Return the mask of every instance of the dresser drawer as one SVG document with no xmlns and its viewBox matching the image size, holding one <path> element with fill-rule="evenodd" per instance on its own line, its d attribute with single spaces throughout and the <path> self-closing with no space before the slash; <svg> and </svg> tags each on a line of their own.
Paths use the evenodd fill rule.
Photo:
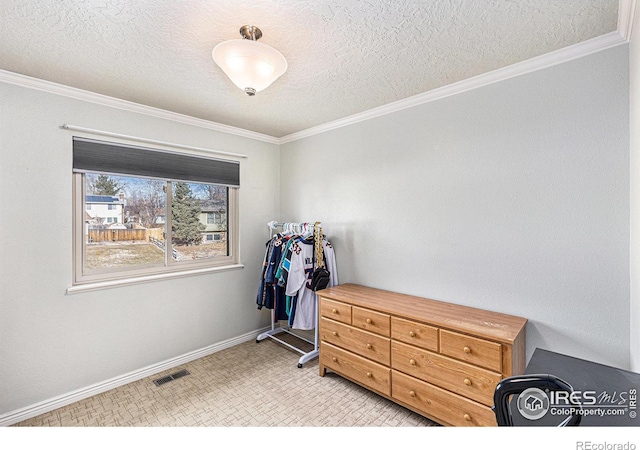
<svg viewBox="0 0 640 450">
<path fill-rule="evenodd" d="M 390 315 L 354 306 L 352 310 L 352 325 L 371 332 L 379 334 L 383 336 L 390 337 Z"/>
<path fill-rule="evenodd" d="M 502 378 L 500 374 L 422 349 L 398 342 L 393 341 L 391 351 L 391 364 L 392 368 L 412 376 L 444 388 L 489 406 L 493 406 L 493 395 L 497 384 Z"/>
<path fill-rule="evenodd" d="M 321 342 L 320 347 L 320 364 L 362 385 L 388 396 L 391 395 L 391 372 L 389 368 L 341 349 L 325 342 Z"/>
<path fill-rule="evenodd" d="M 351 324 L 351 312 L 352 306 L 347 304 L 320 297 L 320 315 L 323 317 L 327 317 L 344 323 Z"/>
<path fill-rule="evenodd" d="M 393 382 L 392 397 L 429 416 L 437 418 L 446 424 L 456 426 L 496 426 L 497 424 L 494 414 L 490 408 L 430 384 L 393 370 L 392 375 Z"/>
<path fill-rule="evenodd" d="M 419 347 L 435 351 L 438 351 L 438 329 L 434 327 L 409 320 L 393 317 L 391 322 L 392 338 L 396 340 L 411 344 Z"/>
<path fill-rule="evenodd" d="M 502 349 L 500 344 L 478 338 L 473 337 L 444 330 L 440 330 L 440 353 L 477 365 L 496 371 L 501 372 L 502 368 Z"/>
<path fill-rule="evenodd" d="M 375 361 L 386 365 L 390 365 L 390 339 L 337 322 L 323 317 L 320 321 L 320 339 Z"/>
</svg>

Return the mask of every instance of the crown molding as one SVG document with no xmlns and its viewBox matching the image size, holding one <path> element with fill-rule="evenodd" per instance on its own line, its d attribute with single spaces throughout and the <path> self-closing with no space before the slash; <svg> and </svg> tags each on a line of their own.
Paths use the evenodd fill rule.
<svg viewBox="0 0 640 450">
<path fill-rule="evenodd" d="M 635 13 L 636 4 L 636 0 L 619 0 L 618 13 L 618 20 L 617 29 L 621 36 L 628 42 L 630 42 L 633 25 L 633 21 Z"/>
<path fill-rule="evenodd" d="M 619 32 L 615 31 L 598 37 L 536 57 L 447 85 L 410 97 L 327 123 L 281 137 L 280 144 L 287 143 L 367 120 L 427 103 L 467 91 L 543 69 L 627 43 L 627 41 Z"/>
<path fill-rule="evenodd" d="M 52 82 L 0 69 L 0 81 L 11 84 L 85 101 L 96 104 L 142 114 L 207 129 L 274 144 L 279 144 L 279 139 L 272 136 L 193 117 L 116 98 Z"/>
<path fill-rule="evenodd" d="M 3 82 L 120 109 L 243 137 L 273 144 L 280 145 L 416 106 L 546 68 L 627 43 L 631 36 L 636 0 L 620 0 L 618 23 L 618 30 L 607 34 L 524 61 L 435 89 L 359 113 L 284 136 L 280 138 L 152 107 L 19 74 L 0 69 L 0 82 Z"/>
</svg>

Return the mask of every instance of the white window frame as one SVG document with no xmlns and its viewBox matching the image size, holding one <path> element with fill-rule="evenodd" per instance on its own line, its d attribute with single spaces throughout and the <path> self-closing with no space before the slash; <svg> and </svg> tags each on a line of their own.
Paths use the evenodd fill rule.
<svg viewBox="0 0 640 450">
<path fill-rule="evenodd" d="M 239 187 L 228 187 L 227 208 L 227 231 L 228 255 L 189 261 L 173 261 L 169 251 L 165 250 L 165 260 L 163 265 L 138 266 L 129 268 L 106 269 L 84 273 L 85 261 L 84 218 L 86 191 L 85 175 L 81 173 L 73 173 L 73 266 L 74 270 L 72 287 L 66 289 L 69 294 L 81 291 L 99 289 L 126 284 L 132 284 L 179 276 L 187 276 L 215 271 L 242 268 L 239 255 Z M 171 201 L 172 189 L 167 189 L 165 223 L 166 246 L 171 249 Z M 120 176 L 131 176 L 124 174 L 112 174 Z"/>
</svg>

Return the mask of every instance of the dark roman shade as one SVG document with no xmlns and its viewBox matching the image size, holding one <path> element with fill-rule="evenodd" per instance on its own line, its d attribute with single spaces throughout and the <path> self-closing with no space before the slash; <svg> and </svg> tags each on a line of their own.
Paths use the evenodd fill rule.
<svg viewBox="0 0 640 450">
<path fill-rule="evenodd" d="M 232 187 L 239 187 L 239 163 L 235 161 L 211 158 L 108 142 L 73 137 L 73 171 L 82 173 L 91 172 L 165 179 L 173 181 L 226 185 Z"/>
</svg>

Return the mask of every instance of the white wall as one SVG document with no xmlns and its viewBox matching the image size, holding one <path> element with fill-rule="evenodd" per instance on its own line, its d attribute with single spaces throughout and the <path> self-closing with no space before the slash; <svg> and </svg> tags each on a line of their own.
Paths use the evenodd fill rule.
<svg viewBox="0 0 640 450">
<path fill-rule="evenodd" d="M 336 249 L 341 283 L 350 282 L 528 317 L 527 357 L 538 347 L 627 368 L 629 363 L 629 248 L 628 49 L 625 45 L 560 65 L 405 110 L 281 145 L 281 220 L 321 220 Z"/>
<path fill-rule="evenodd" d="M 630 82 L 630 143 L 631 213 L 630 233 L 631 239 L 631 294 L 630 317 L 630 331 L 631 371 L 640 372 L 640 28 L 640 7 L 636 7 L 633 21 L 636 25 L 632 32 L 629 48 Z"/>
<path fill-rule="evenodd" d="M 267 233 L 266 223 L 275 218 L 278 211 L 278 145 L 272 144 L 7 84 L 0 83 L 0 336 L 0 416 L 142 368 L 258 330 L 269 324 L 268 312 L 256 310 L 255 298 Z M 72 279 L 72 132 L 59 129 L 64 123 L 174 143 L 249 155 L 241 164 L 240 212 L 241 256 L 244 269 L 69 295 L 64 294 Z"/>
</svg>

